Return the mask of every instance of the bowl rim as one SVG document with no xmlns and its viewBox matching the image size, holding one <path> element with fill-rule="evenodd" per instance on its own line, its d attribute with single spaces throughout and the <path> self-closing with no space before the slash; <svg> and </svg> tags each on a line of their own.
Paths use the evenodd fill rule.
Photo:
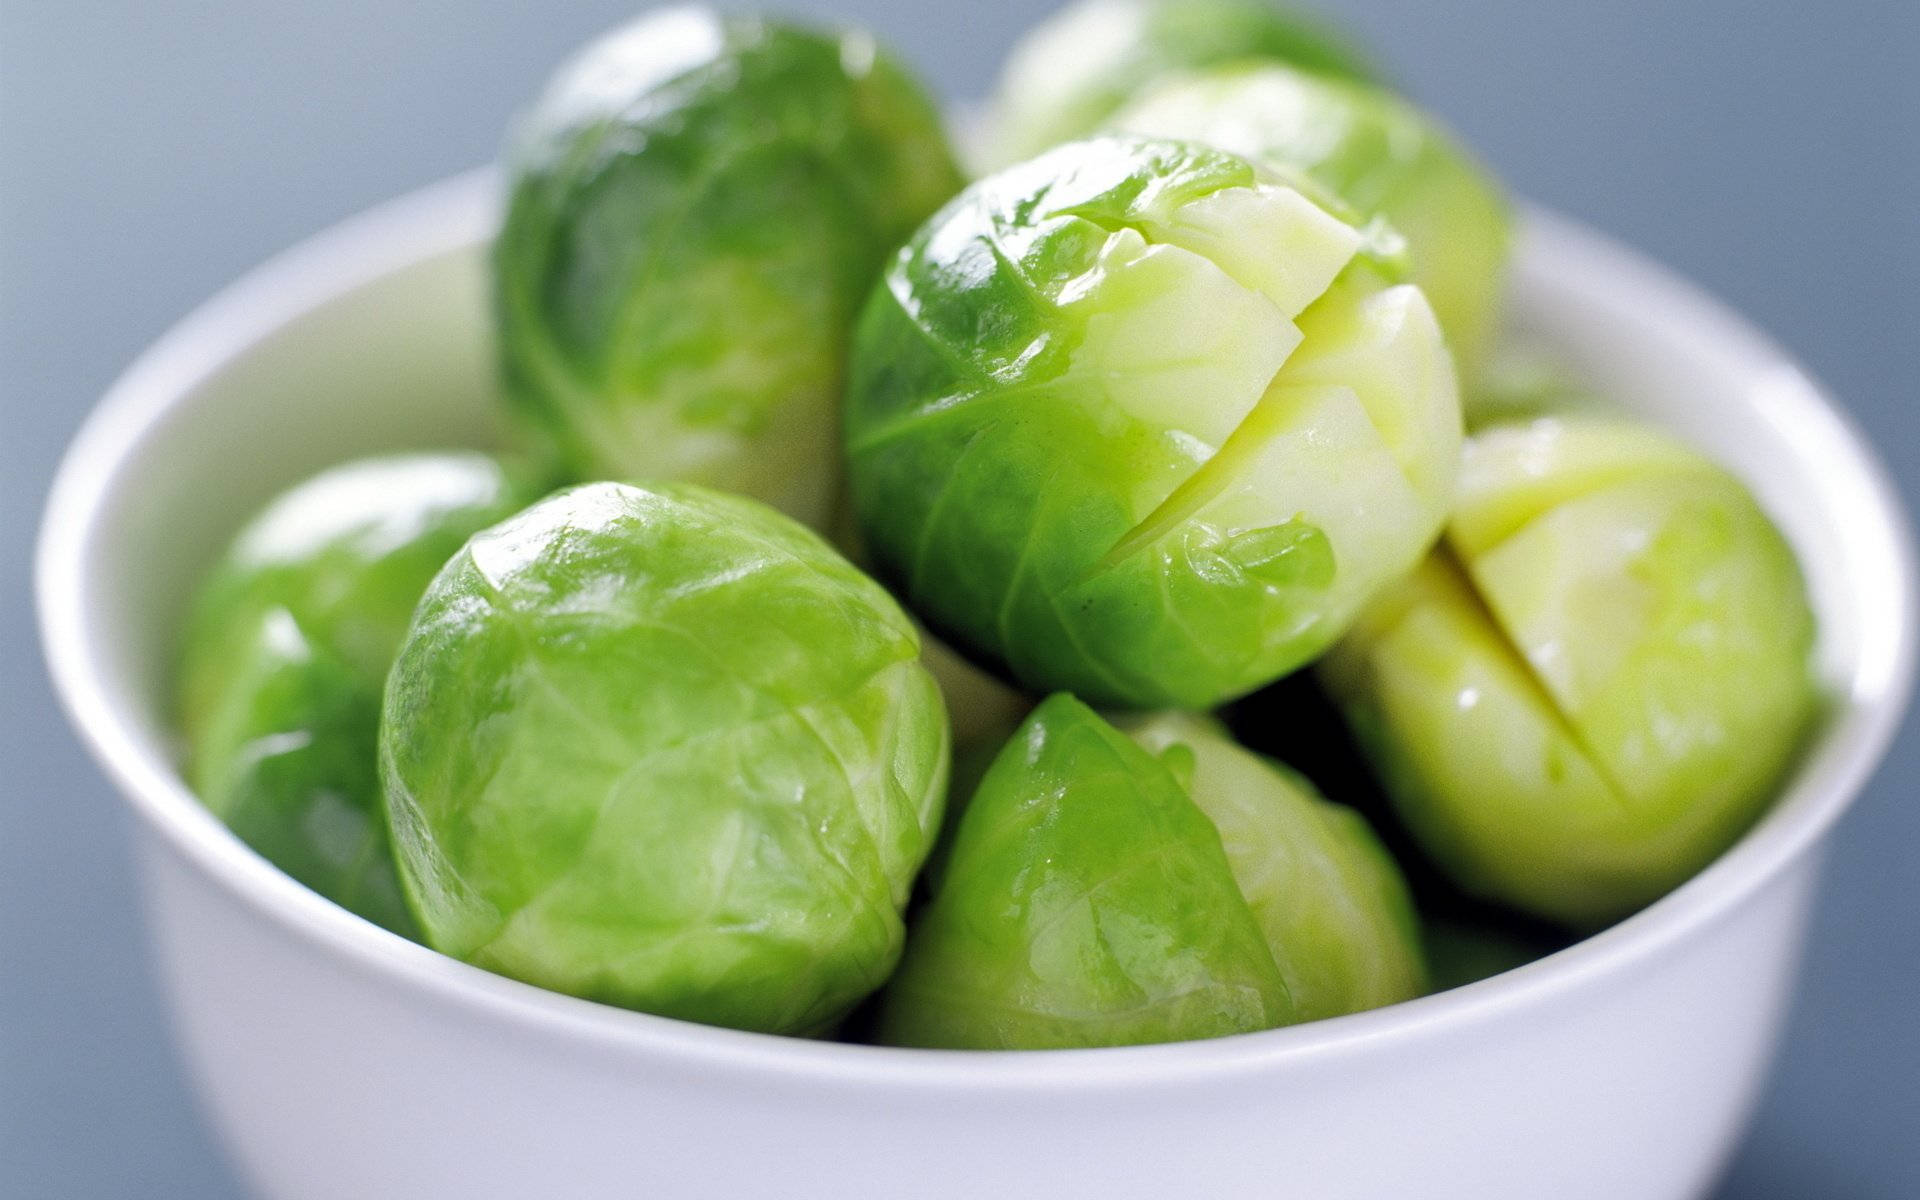
<svg viewBox="0 0 1920 1200">
<path fill-rule="evenodd" d="M 1601 977 L 1633 970 L 1723 918 L 1813 849 L 1877 768 L 1902 719 L 1913 685 L 1917 643 L 1915 551 L 1906 513 L 1888 473 L 1848 414 L 1770 339 L 1696 285 L 1576 222 L 1531 206 L 1523 208 L 1523 240 L 1538 254 L 1636 290 L 1680 327 L 1776 382 L 1759 400 L 1759 419 L 1793 429 L 1803 451 L 1827 462 L 1835 500 L 1887 553 L 1881 585 L 1889 590 L 1880 627 L 1857 630 L 1861 643 L 1829 722 L 1771 812 L 1708 868 L 1648 908 L 1555 954 L 1477 983 L 1360 1014 L 1214 1040 L 1127 1047 L 1032 1051 L 943 1051 L 826 1043 L 707 1026 L 602 1005 L 525 984 L 441 955 L 363 920 L 301 886 L 248 848 L 194 798 L 161 748 L 141 736 L 118 705 L 93 633 L 91 551 L 123 475 L 157 427 L 226 364 L 290 321 L 403 267 L 480 242 L 495 228 L 501 184 L 497 169 L 485 166 L 367 209 L 269 259 L 192 311 L 130 365 L 85 420 L 61 462 L 42 519 L 35 559 L 35 589 L 42 643 L 56 692 L 89 751 L 141 819 L 180 857 L 248 908 L 358 975 L 511 1028 L 623 1054 L 815 1084 L 885 1085 L 1018 1093 L 1071 1091 L 1123 1082 L 1132 1087 L 1176 1086 L 1468 1029 L 1576 992 Z"/>
</svg>

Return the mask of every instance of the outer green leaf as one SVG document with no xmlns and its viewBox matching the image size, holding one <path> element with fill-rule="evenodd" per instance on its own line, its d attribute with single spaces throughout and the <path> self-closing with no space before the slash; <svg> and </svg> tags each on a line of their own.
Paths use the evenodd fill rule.
<svg viewBox="0 0 1920 1200">
<path fill-rule="evenodd" d="M 1454 137 L 1426 113 L 1386 89 L 1277 64 L 1253 64 L 1174 78 L 1148 91 L 1113 116 L 1110 127 L 1153 136 L 1188 138 L 1305 174 L 1365 217 L 1383 217 L 1408 241 L 1413 277 L 1428 297 L 1465 375 L 1485 359 L 1498 324 L 1511 234 L 1509 208 L 1498 184 Z"/>
<path fill-rule="evenodd" d="M 1297 6 L 1264 0 L 1079 0 L 1030 32 L 1010 56 L 997 91 L 990 156 L 995 166 L 1013 162 L 1099 129 L 1111 114 L 1143 88 L 1172 73 L 1246 60 L 1277 61 L 1336 76 L 1367 80 L 1376 73 L 1334 28 Z"/>
<path fill-rule="evenodd" d="M 684 1019 L 775 1032 L 820 1032 L 888 977 L 903 940 L 900 910 L 938 824 L 948 767 L 948 726 L 911 622 L 887 594 L 811 533 L 759 503 L 689 485 L 592 484 L 560 493 L 472 539 L 430 586 L 390 676 L 381 735 L 383 777 L 402 876 L 430 945 L 459 958 L 555 990 Z"/>
<path fill-rule="evenodd" d="M 1432 314 L 1418 288 L 1386 282 L 1359 232 L 1231 154 L 1175 143 L 1108 137 L 1071 145 L 975 185 L 935 216 L 897 257 L 861 318 L 846 418 L 852 495 L 874 561 L 936 630 L 1038 691 L 1065 687 L 1106 705 L 1205 707 L 1266 682 L 1320 653 L 1378 586 L 1409 569 L 1440 528 L 1451 493 L 1460 422 L 1454 374 Z"/>
<path fill-rule="evenodd" d="M 1303 776 L 1241 748 L 1218 722 L 1184 713 L 1164 713 L 1123 725 L 1137 742 L 1166 762 L 1219 831 L 1235 879 L 1261 927 L 1294 1004 L 1296 1021 L 1318 1020 L 1399 1002 L 1423 994 L 1426 984 L 1419 932 L 1408 888 L 1392 858 L 1357 811 L 1326 801 Z"/>
<path fill-rule="evenodd" d="M 961 184 L 936 112 L 916 82 L 864 32 L 827 33 L 692 7 L 655 11 L 593 44 L 563 69 L 521 126 L 510 152 L 512 199 L 494 259 L 501 353 L 512 411 L 574 478 L 688 479 L 756 496 L 815 526 L 823 525 L 837 488 L 836 419 L 850 325 L 887 252 Z"/>
<path fill-rule="evenodd" d="M 524 489 L 483 454 L 445 452 L 365 460 L 331 469 L 283 494 L 244 529 L 199 596 L 181 659 L 179 705 L 189 780 L 205 803 L 248 843 L 296 879 L 361 915 L 411 937 L 415 926 L 400 897 L 379 806 L 375 737 L 384 677 L 415 605 L 431 577 L 473 531 L 505 516 L 524 499 Z"/>
<path fill-rule="evenodd" d="M 955 1048 L 1030 1049 L 1131 1044 L 1205 1038 L 1271 1027 L 1292 1020 L 1293 1006 L 1252 913 L 1235 884 L 1216 830 L 1164 766 L 1069 695 L 1043 701 L 993 764 L 960 819 L 940 888 L 915 923 L 905 958 L 883 1001 L 878 1038 L 892 1044 Z"/>
</svg>

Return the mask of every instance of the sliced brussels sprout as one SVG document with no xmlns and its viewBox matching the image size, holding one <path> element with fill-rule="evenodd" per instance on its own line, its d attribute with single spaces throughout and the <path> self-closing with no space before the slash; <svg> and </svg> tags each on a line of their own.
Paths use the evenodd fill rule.
<svg viewBox="0 0 1920 1200">
<path fill-rule="evenodd" d="M 1797 749 L 1817 707 L 1809 665 L 1815 627 L 1793 553 L 1742 485 L 1723 470 L 1662 434 L 1619 418 L 1565 417 L 1489 430 L 1468 442 L 1459 504 L 1442 550 L 1380 600 L 1322 665 L 1321 676 L 1347 709 L 1408 826 L 1461 885 L 1477 894 L 1580 926 L 1605 923 L 1656 899 L 1716 857 L 1753 822 Z"/>
<path fill-rule="evenodd" d="M 859 324 L 846 417 L 851 496 L 876 564 L 935 630 L 1034 690 L 1066 689 L 1113 706 L 1204 708 L 1263 684 L 1321 653 L 1378 587 L 1409 570 L 1437 534 L 1450 502 L 1461 431 L 1457 386 L 1444 341 L 1422 292 L 1384 277 L 1361 232 L 1225 151 L 1178 143 L 1112 136 L 1069 145 L 974 185 L 927 223 L 892 263 Z"/>
<path fill-rule="evenodd" d="M 554 990 L 682 1019 L 773 1032 L 822 1033 L 889 976 L 901 949 L 901 909 L 939 823 L 948 769 L 948 729 L 937 686 L 923 666 L 913 624 L 889 595 L 806 529 L 758 502 L 682 483 L 640 487 L 604 482 L 566 490 L 473 537 L 429 586 L 390 675 L 380 736 L 382 774 L 401 875 L 429 944 L 460 959 Z"/>
<path fill-rule="evenodd" d="M 960 818 L 939 888 L 916 919 L 901 967 L 882 998 L 876 1038 L 895 1045 L 979 1049 L 1035 1049 L 1135 1044 L 1207 1038 L 1283 1025 L 1294 1018 L 1292 1002 L 1253 913 L 1237 888 L 1217 831 L 1162 763 L 1068 694 L 1044 700 L 993 763 Z"/>
<path fill-rule="evenodd" d="M 865 33 L 816 31 L 693 7 L 652 12 L 589 46 L 557 75 L 509 148 L 512 198 L 493 257 L 499 342 L 511 411 L 570 477 L 686 479 L 755 496 L 816 527 L 824 525 L 838 486 L 837 414 L 851 324 L 886 255 L 961 183 L 937 113 L 917 82 Z"/>
<path fill-rule="evenodd" d="M 366 459 L 331 469 L 281 495 L 243 529 L 202 590 L 190 620 L 179 671 L 178 716 L 185 743 L 187 780 L 206 805 L 252 847 L 301 883 L 394 932 L 414 936 L 414 923 L 400 895 L 380 808 L 376 737 L 384 678 L 415 606 L 430 579 L 471 533 L 512 513 L 528 490 L 486 455 L 458 452 Z"/>
<path fill-rule="evenodd" d="M 1509 208 L 1499 185 L 1454 137 L 1418 107 L 1382 88 L 1276 64 L 1253 64 L 1174 78 L 1148 91 L 1113 116 L 1111 128 L 1147 135 L 1195 140 L 1302 173 L 1363 216 L 1384 218 L 1408 243 L 1412 279 L 1426 293 L 1464 375 L 1471 377 L 1486 355 L 1498 324 L 1511 236 Z"/>
<path fill-rule="evenodd" d="M 1277 61 L 1336 76 L 1368 80 L 1375 74 L 1362 55 L 1329 25 L 1302 8 L 1266 0 L 1078 0 L 1030 32 L 1009 57 L 994 100 L 989 165 L 1004 166 L 1099 129 L 1114 111 L 1146 86 L 1171 73 L 1246 60 Z"/>
<path fill-rule="evenodd" d="M 1294 1021 L 1317 1020 L 1400 1002 L 1423 994 L 1427 984 L 1417 922 L 1406 881 L 1363 817 L 1351 809 L 1325 800 L 1307 779 L 1286 767 L 1241 748 L 1217 721 L 1185 713 L 1166 713 L 1121 722 L 1121 728 L 1168 766 L 1219 831 L 1233 876 L 1260 926 L 1294 1003 Z"/>
</svg>

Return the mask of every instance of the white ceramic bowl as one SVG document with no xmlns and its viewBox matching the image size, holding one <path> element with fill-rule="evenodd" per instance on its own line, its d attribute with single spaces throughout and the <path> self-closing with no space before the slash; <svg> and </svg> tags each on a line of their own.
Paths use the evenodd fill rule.
<svg viewBox="0 0 1920 1200">
<path fill-rule="evenodd" d="M 172 644 L 191 585 L 239 524 L 269 494 L 326 464 L 376 449 L 490 441 L 494 427 L 481 246 L 495 223 L 494 181 L 483 173 L 431 188 L 325 233 L 239 282 L 169 333 L 116 384 L 70 450 L 47 511 L 37 566 L 41 622 L 55 680 L 78 728 L 135 811 L 152 938 L 185 1053 L 213 1122 L 246 1175 L 268 1196 L 319 1200 L 776 1196 L 787 1198 L 1231 1197 L 1666 1200 L 1699 1195 L 1721 1165 L 1757 1094 L 1789 995 L 1825 835 L 1879 760 L 1907 698 L 1915 653 L 1914 567 L 1901 511 L 1875 458 L 1819 389 L 1762 336 L 1688 285 L 1585 230 L 1543 214 L 1529 217 L 1519 257 L 1516 313 L 1606 390 L 1702 444 L 1749 479 L 1801 553 L 1822 625 L 1820 672 L 1834 699 L 1830 721 L 1771 816 L 1709 870 L 1641 914 L 1566 951 L 1489 981 L 1380 1011 L 1217 1041 L 1112 1050 L 966 1054 L 817 1044 L 692 1025 L 557 996 L 447 959 L 365 923 L 294 884 L 235 839 L 189 795 L 174 767 L 164 712 Z"/>
</svg>

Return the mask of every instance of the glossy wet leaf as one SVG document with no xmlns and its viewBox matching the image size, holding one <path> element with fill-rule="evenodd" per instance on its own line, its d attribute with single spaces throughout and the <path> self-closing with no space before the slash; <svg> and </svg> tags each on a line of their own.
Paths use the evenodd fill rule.
<svg viewBox="0 0 1920 1200">
<path fill-rule="evenodd" d="M 1427 984 L 1419 931 L 1407 885 L 1395 864 L 1364 819 L 1352 809 L 1326 801 L 1305 777 L 1241 748 L 1218 722 L 1184 713 L 1164 713 L 1122 724 L 1136 741 L 1171 767 L 1192 799 L 1218 828 L 1233 876 L 1261 928 L 1294 1004 L 1295 1021 L 1317 1020 L 1396 1003 L 1422 994 Z"/>
<path fill-rule="evenodd" d="M 1056 695 L 1041 704 L 997 757 L 961 816 L 938 891 L 916 919 L 905 957 L 883 1000 L 877 1036 L 896 1045 L 985 1049 L 1031 1049 L 1132 1044 L 1205 1038 L 1272 1027 L 1292 1020 L 1294 1008 L 1253 915 L 1237 889 L 1217 832 L 1164 765 L 1070 696 Z"/>
<path fill-rule="evenodd" d="M 550 989 L 687 1020 L 774 1032 L 820 1033 L 888 977 L 901 948 L 901 908 L 938 825 L 948 768 L 948 726 L 911 622 L 890 596 L 814 535 L 760 503 L 687 484 L 633 487 L 605 482 L 564 491 L 474 538 L 429 587 L 390 677 L 381 738 L 385 787 L 402 875 L 430 944 L 446 953 Z"/>
<path fill-rule="evenodd" d="M 928 222 L 893 262 L 861 317 L 846 416 L 852 498 L 875 565 L 937 632 L 1036 691 L 1065 688 L 1105 705 L 1205 707 L 1269 681 L 1319 654 L 1379 586 L 1409 569 L 1437 533 L 1450 499 L 1460 433 L 1456 378 L 1433 314 L 1417 287 L 1393 283 L 1361 232 L 1240 158 L 1204 148 L 1128 137 L 1076 143 L 976 184 Z"/>
<path fill-rule="evenodd" d="M 886 254 L 961 184 L 936 112 L 917 82 L 866 33 L 822 31 L 696 7 L 654 11 L 594 43 L 563 68 L 519 127 L 509 151 L 511 199 L 494 258 L 500 348 L 511 411 L 571 478 L 688 479 L 755 496 L 818 528 L 825 523 L 838 482 L 837 417 L 850 325 Z"/>
</svg>

